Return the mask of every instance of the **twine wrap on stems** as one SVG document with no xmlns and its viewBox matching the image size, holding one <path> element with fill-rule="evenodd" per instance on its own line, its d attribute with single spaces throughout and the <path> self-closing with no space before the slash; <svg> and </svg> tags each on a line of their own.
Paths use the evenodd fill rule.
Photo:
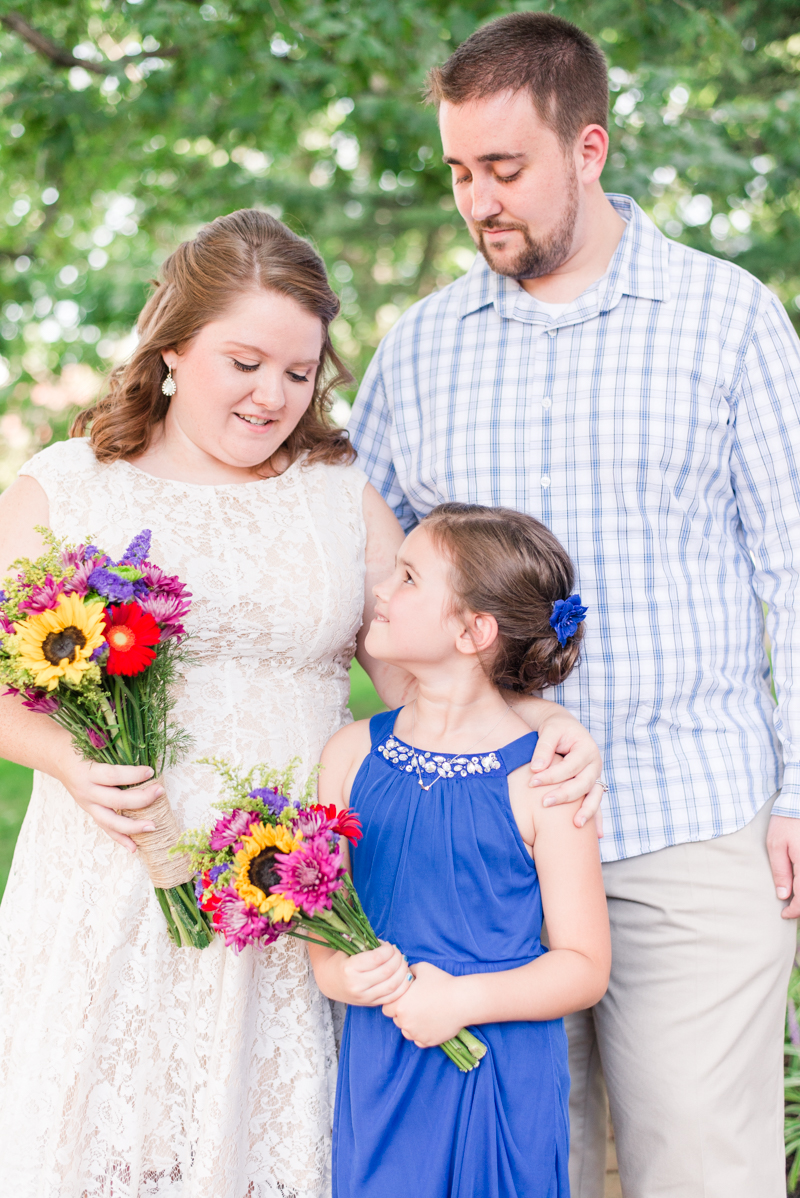
<svg viewBox="0 0 800 1198">
<path fill-rule="evenodd" d="M 123 809 L 120 814 L 135 820 L 147 820 L 155 824 L 155 831 L 131 834 L 131 839 L 137 844 L 149 876 L 155 887 L 168 890 L 187 882 L 194 876 L 186 855 L 170 855 L 169 851 L 177 842 L 181 832 L 166 794 L 144 809 Z"/>
</svg>

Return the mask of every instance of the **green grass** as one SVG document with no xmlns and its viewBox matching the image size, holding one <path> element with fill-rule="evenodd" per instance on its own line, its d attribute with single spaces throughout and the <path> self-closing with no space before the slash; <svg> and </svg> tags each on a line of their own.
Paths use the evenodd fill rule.
<svg viewBox="0 0 800 1198">
<path fill-rule="evenodd" d="M 16 841 L 30 797 L 32 782 L 32 771 L 16 764 L 0 759 L 0 896 L 4 890 Z"/>
<path fill-rule="evenodd" d="M 16 841 L 30 797 L 33 771 L 0 758 L 0 897 L 5 887 Z M 355 661 L 351 671 L 351 689 L 350 706 L 355 719 L 364 719 L 383 708 L 368 676 Z"/>
</svg>

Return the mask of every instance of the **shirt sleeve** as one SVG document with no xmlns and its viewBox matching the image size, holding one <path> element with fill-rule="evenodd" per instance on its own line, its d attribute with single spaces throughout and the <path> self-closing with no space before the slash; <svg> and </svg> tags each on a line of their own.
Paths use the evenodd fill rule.
<svg viewBox="0 0 800 1198">
<path fill-rule="evenodd" d="M 358 392 L 348 424 L 349 435 L 358 453 L 358 463 L 372 484 L 392 509 L 406 532 L 410 531 L 418 522 L 418 518 L 398 479 L 393 457 L 392 434 L 392 417 L 384 383 L 382 367 L 382 348 L 378 347 Z"/>
<path fill-rule="evenodd" d="M 754 564 L 753 587 L 767 607 L 766 622 L 771 648 L 774 684 L 777 701 L 773 724 L 783 749 L 784 772 L 782 789 L 772 813 L 800 818 L 800 623 L 798 619 L 800 560 L 800 343 L 780 302 L 764 288 L 764 296 L 733 398 L 736 406 L 736 432 L 730 465 L 745 542 Z"/>
</svg>

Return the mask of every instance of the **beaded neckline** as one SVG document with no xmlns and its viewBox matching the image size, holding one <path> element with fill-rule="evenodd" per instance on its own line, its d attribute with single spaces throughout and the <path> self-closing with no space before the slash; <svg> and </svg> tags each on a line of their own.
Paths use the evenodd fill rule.
<svg viewBox="0 0 800 1198">
<path fill-rule="evenodd" d="M 402 772 L 413 773 L 419 769 L 420 773 L 431 778 L 435 775 L 445 778 L 466 777 L 504 772 L 503 764 L 494 752 L 473 755 L 467 754 L 444 754 L 418 750 L 397 738 L 391 733 L 377 744 L 376 751 L 392 766 Z"/>
</svg>

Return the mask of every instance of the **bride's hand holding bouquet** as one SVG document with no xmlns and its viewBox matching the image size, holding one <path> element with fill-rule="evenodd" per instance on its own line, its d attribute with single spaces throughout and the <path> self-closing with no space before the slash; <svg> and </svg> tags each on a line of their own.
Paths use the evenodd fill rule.
<svg viewBox="0 0 800 1198">
<path fill-rule="evenodd" d="M 95 545 L 63 545 L 50 530 L 39 528 L 49 548 L 37 560 L 16 560 L 0 594 L 0 679 L 29 711 L 47 716 L 71 735 L 73 752 L 63 753 L 60 777 L 77 801 L 113 838 L 140 847 L 172 940 L 179 946 L 204 947 L 212 941 L 208 920 L 195 904 L 187 861 L 168 855 L 180 833 L 161 782 L 138 791 L 118 789 L 139 784 L 174 764 L 189 740 L 185 732 L 169 718 L 174 702 L 172 691 L 185 656 L 181 644 L 191 597 L 181 582 L 147 560 L 152 535 L 147 530 L 137 535 L 117 562 Z"/>
</svg>

